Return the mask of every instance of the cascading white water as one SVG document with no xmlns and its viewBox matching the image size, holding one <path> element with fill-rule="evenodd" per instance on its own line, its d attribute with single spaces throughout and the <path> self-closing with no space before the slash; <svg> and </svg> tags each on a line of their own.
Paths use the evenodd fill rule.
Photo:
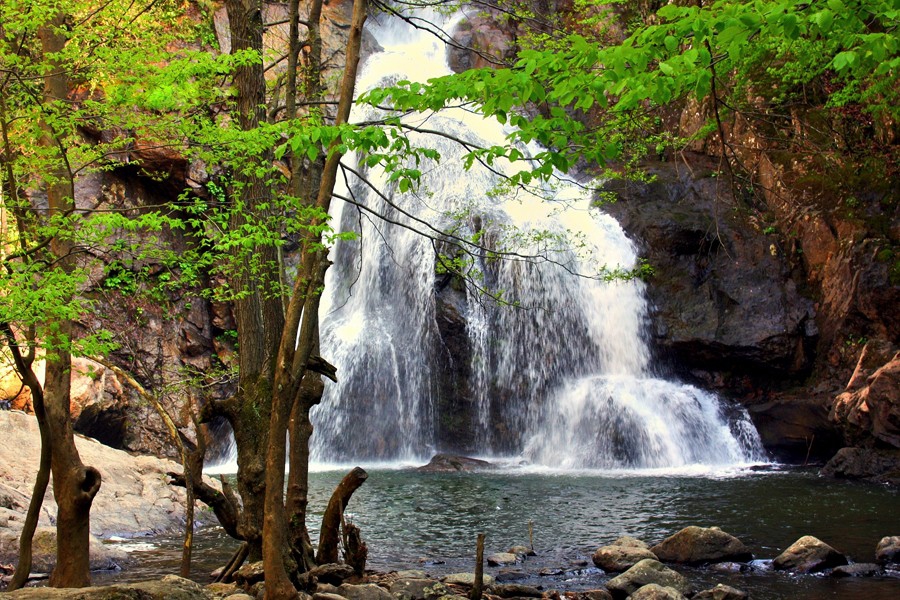
<svg viewBox="0 0 900 600">
<path fill-rule="evenodd" d="M 477 259 L 473 272 L 483 278 L 468 283 L 460 310 L 465 315 L 469 349 L 468 382 L 475 410 L 469 425 L 477 454 L 523 455 L 530 462 L 560 468 L 668 467 L 692 464 L 734 464 L 758 458 L 760 440 L 744 414 L 727 419 L 716 397 L 693 387 L 651 377 L 648 350 L 642 336 L 647 309 L 641 281 L 605 281 L 582 276 L 604 267 L 630 269 L 636 264 L 635 249 L 614 220 L 591 207 L 589 198 L 574 183 L 547 186 L 536 195 L 519 190 L 496 193 L 499 177 L 485 168 L 462 169 L 463 147 L 449 138 L 420 133 L 412 142 L 437 149 L 443 160 L 424 169 L 421 192 L 400 193 L 379 171 L 363 169 L 352 156 L 345 157 L 378 191 L 358 181 L 343 190 L 380 217 L 336 201 L 334 222 L 359 234 L 359 239 L 336 246 L 322 307 L 322 354 L 337 366 L 339 383 L 327 385 L 325 399 L 314 411 L 313 460 L 332 462 L 355 460 L 422 460 L 435 451 L 435 425 L 443 416 L 435 412 L 441 374 L 452 360 L 438 330 L 436 261 L 438 244 L 420 233 L 434 234 L 423 221 L 442 229 L 457 225 L 461 235 L 483 232 L 482 244 L 498 243 L 510 230 L 529 242 L 516 249 L 520 255 L 543 255 L 551 261 Z M 392 20 L 369 26 L 384 50 L 366 60 L 357 90 L 405 79 L 423 81 L 449 72 L 444 45 L 433 36 Z M 412 121 L 480 146 L 505 143 L 503 127 L 461 109 L 413 117 Z M 519 307 L 500 306 L 486 299 L 479 287 L 499 291 Z M 372 109 L 357 108 L 352 119 L 362 121 L 378 116 Z M 582 243 L 564 251 L 553 247 L 561 237 Z"/>
</svg>

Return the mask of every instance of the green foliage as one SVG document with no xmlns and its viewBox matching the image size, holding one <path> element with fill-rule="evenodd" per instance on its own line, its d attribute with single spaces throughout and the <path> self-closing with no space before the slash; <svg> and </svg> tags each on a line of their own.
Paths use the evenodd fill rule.
<svg viewBox="0 0 900 600">
<path fill-rule="evenodd" d="M 634 160 L 648 153 L 661 151 L 679 141 L 665 136 L 654 138 L 659 129 L 650 120 L 655 108 L 691 98 L 701 100 L 711 95 L 715 85 L 721 105 L 739 109 L 746 106 L 754 94 L 767 96 L 770 102 L 788 102 L 812 81 L 826 77 L 836 82 L 826 100 L 832 107 L 865 101 L 867 110 L 896 119 L 900 114 L 896 82 L 900 58 L 900 39 L 897 35 L 900 7 L 898 0 L 831 0 L 814 3 L 796 0 L 717 0 L 704 6 L 667 4 L 658 9 L 653 24 L 640 26 L 620 44 L 606 46 L 573 33 L 555 44 L 523 49 L 513 68 L 476 70 L 433 79 L 426 84 L 400 82 L 392 88 L 372 91 L 361 100 L 377 105 L 392 104 L 397 110 L 438 110 L 449 103 L 474 103 L 485 114 L 516 127 L 509 135 L 510 142 L 538 142 L 549 149 L 537 157 L 537 165 L 518 174 L 520 181 L 549 178 L 554 168 L 565 172 L 581 157 L 600 164 Z M 514 146 L 473 151 L 473 158 L 509 157 Z M 590 111 L 594 118 L 590 126 L 571 117 L 577 111 Z M 533 105 L 545 107 L 540 113 L 527 116 L 520 109 Z"/>
</svg>

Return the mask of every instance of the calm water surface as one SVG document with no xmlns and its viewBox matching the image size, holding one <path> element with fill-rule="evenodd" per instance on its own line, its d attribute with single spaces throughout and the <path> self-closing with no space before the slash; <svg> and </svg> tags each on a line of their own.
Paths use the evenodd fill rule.
<svg viewBox="0 0 900 600">
<path fill-rule="evenodd" d="M 503 551 L 512 545 L 529 545 L 529 522 L 533 523 L 533 543 L 537 555 L 514 567 L 526 573 L 525 583 L 559 589 L 588 589 L 604 583 L 609 577 L 593 567 L 589 557 L 596 548 L 626 534 L 654 543 L 688 525 L 718 526 L 742 539 L 759 559 L 770 559 L 803 535 L 815 535 L 848 555 L 853 562 L 872 562 L 876 543 L 885 535 L 900 535 L 900 492 L 888 488 L 824 479 L 809 471 L 737 471 L 716 475 L 678 475 L 647 472 L 627 475 L 605 473 L 558 474 L 512 471 L 481 473 L 421 473 L 409 470 L 370 470 L 369 480 L 354 496 L 347 510 L 369 546 L 369 567 L 380 570 L 423 568 L 433 576 L 472 569 L 476 535 L 486 533 L 486 553 Z M 895 600 L 900 597 L 900 578 L 837 580 L 821 576 L 791 576 L 762 569 L 748 574 L 718 573 L 708 569 L 680 569 L 702 589 L 719 581 L 749 591 L 754 598 L 816 599 L 821 598 Z M 163 572 L 177 572 L 179 540 L 164 538 L 132 553 L 140 567 L 124 570 L 118 578 L 138 579 Z M 200 582 L 208 571 L 222 565 L 237 544 L 212 527 L 198 535 L 195 569 Z M 320 517 L 330 493 L 345 471 L 311 473 L 311 508 L 316 519 Z M 559 571 L 555 576 L 539 575 L 544 568 Z M 500 569 L 491 567 L 486 571 L 496 575 Z"/>
</svg>

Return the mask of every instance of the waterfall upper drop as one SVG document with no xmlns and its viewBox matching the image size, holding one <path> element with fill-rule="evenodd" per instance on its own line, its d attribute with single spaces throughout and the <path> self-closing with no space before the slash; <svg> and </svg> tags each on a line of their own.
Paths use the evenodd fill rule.
<svg viewBox="0 0 900 600">
<path fill-rule="evenodd" d="M 520 455 L 530 462 L 560 468 L 674 467 L 691 464 L 736 464 L 761 458 L 759 438 L 743 412 L 727 417 L 716 397 L 693 387 L 652 377 L 649 352 L 643 337 L 647 312 L 643 282 L 584 277 L 602 267 L 632 269 L 636 262 L 635 248 L 615 221 L 592 207 L 589 196 L 576 184 L 561 182 L 538 190 L 504 189 L 499 174 L 510 165 L 463 169 L 464 141 L 475 147 L 506 143 L 503 127 L 462 109 L 409 117 L 409 122 L 446 135 L 411 134 L 412 143 L 437 149 L 442 161 L 424 167 L 420 191 L 401 193 L 379 170 L 365 168 L 351 155 L 344 159 L 369 180 L 353 182 L 340 194 L 355 198 L 367 211 L 337 201 L 333 218 L 342 231 L 356 231 L 358 238 L 335 246 L 321 310 L 323 355 L 338 368 L 338 384 L 328 384 L 322 404 L 314 410 L 313 460 L 324 462 L 427 459 L 436 449 L 493 455 Z M 422 81 L 448 73 L 444 45 L 433 36 L 393 21 L 370 27 L 383 49 L 366 61 L 357 88 L 361 90 L 406 79 Z M 475 235 L 484 249 L 517 239 L 516 255 L 499 257 L 476 247 L 471 258 L 472 278 L 467 283 L 444 272 L 440 263 L 453 246 L 435 232 L 452 230 L 461 238 Z M 377 119 L 377 111 L 356 107 L 353 121 Z M 484 290 L 500 293 L 512 305 L 501 305 L 485 297 Z M 564 250 L 556 247 L 561 239 L 574 242 Z"/>
</svg>

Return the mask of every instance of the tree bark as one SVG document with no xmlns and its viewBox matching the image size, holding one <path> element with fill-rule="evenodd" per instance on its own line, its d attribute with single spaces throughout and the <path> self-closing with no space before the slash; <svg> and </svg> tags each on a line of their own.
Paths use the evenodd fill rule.
<svg viewBox="0 0 900 600">
<path fill-rule="evenodd" d="M 366 481 L 368 474 L 361 467 L 354 467 L 342 480 L 332 494 L 322 520 L 317 557 L 317 561 L 319 565 L 338 562 L 338 545 L 340 537 L 340 530 L 344 511 L 353 493 Z"/>
<path fill-rule="evenodd" d="M 90 585 L 89 541 L 90 529 L 90 508 L 102 482 L 99 471 L 82 463 L 75 445 L 70 412 L 71 357 L 69 349 L 72 337 L 72 321 L 62 320 L 47 334 L 47 353 L 44 395 L 48 427 L 53 450 L 51 464 L 54 492 L 58 508 L 57 521 L 57 561 L 49 582 L 52 587 L 84 587 Z M 56 56 L 66 45 L 64 14 L 58 13 L 39 29 L 42 52 L 51 69 L 44 79 L 44 101 L 47 106 L 67 100 L 69 84 L 65 66 Z M 50 123 L 44 121 L 42 145 L 59 149 L 60 166 L 49 174 L 47 188 L 49 216 L 69 214 L 74 208 L 74 183 L 63 144 Z M 74 266 L 70 243 L 57 236 L 50 243 L 51 252 L 57 260 L 58 267 L 70 273 Z"/>
<path fill-rule="evenodd" d="M 279 282 L 278 258 L 276 249 L 270 245 L 259 245 L 252 254 L 238 249 L 236 259 L 238 268 L 231 278 L 232 289 L 241 291 L 234 305 L 239 351 L 239 396 L 234 408 L 226 414 L 234 432 L 238 453 L 238 469 L 237 486 L 243 507 L 238 530 L 241 536 L 249 545 L 249 561 L 259 560 L 262 556 L 262 541 L 265 489 L 265 456 L 269 438 L 268 428 L 272 402 L 275 358 L 284 323 L 283 309 L 277 289 Z M 238 68 L 235 73 L 237 116 L 242 129 L 249 131 L 255 129 L 265 121 L 265 99 L 266 86 L 262 62 L 254 62 Z M 233 51 L 252 50 L 263 55 L 263 20 L 261 0 L 226 0 Z M 263 179 L 254 175 L 251 168 L 248 172 L 235 170 L 232 199 L 236 204 L 231 224 L 232 230 L 237 230 L 250 220 L 265 221 L 272 209 L 261 210 L 259 206 L 271 199 L 271 190 Z M 268 155 L 246 158 L 267 165 L 272 159 Z"/>
</svg>

